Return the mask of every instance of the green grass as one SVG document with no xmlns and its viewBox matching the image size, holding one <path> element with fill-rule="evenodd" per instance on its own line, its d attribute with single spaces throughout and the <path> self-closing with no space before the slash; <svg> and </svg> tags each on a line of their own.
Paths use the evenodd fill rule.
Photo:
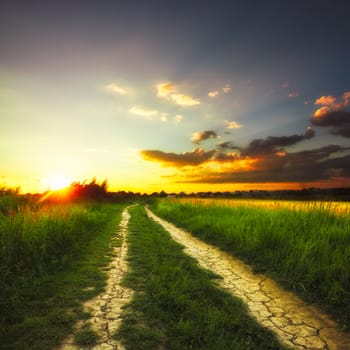
<svg viewBox="0 0 350 350">
<path fill-rule="evenodd" d="M 95 345 L 98 339 L 98 335 L 96 333 L 91 327 L 91 325 L 87 324 L 84 325 L 84 326 L 75 333 L 74 339 L 74 343 L 79 346 L 91 346 Z"/>
<path fill-rule="evenodd" d="M 216 245 L 231 254 L 241 258 L 250 264 L 259 272 L 267 273 L 287 287 L 297 292 L 308 301 L 315 302 L 335 316 L 343 327 L 350 329 L 350 217 L 337 215 L 321 208 L 309 211 L 281 209 L 268 209 L 253 207 L 227 207 L 215 205 L 194 205 L 190 203 L 182 204 L 167 200 L 163 200 L 151 206 L 154 212 L 179 226 L 184 228 L 206 242 Z"/>
<path fill-rule="evenodd" d="M 240 300 L 217 288 L 214 283 L 216 276 L 198 267 L 196 261 L 183 253 L 183 248 L 171 239 L 168 233 L 147 217 L 143 208 L 137 207 L 129 210 L 132 215 L 129 228 L 129 259 L 130 269 L 124 283 L 135 291 L 132 301 L 125 309 L 125 314 L 121 328 L 115 337 L 122 340 L 128 350 L 163 349 L 216 349 L 255 350 L 282 349 L 270 332 L 259 326 L 248 315 L 245 307 Z"/>
<path fill-rule="evenodd" d="M 105 275 L 100 269 L 110 261 L 110 253 L 114 244 L 112 238 L 115 233 L 116 226 L 120 219 L 122 205 L 82 204 L 76 205 L 63 204 L 59 205 L 49 205 L 21 206 L 9 211 L 3 210 L 0 216 L 0 337 L 1 349 L 22 350 L 29 349 L 44 350 L 51 349 L 58 344 L 71 332 L 76 321 L 87 317 L 80 306 L 82 302 L 101 292 L 105 285 Z"/>
</svg>

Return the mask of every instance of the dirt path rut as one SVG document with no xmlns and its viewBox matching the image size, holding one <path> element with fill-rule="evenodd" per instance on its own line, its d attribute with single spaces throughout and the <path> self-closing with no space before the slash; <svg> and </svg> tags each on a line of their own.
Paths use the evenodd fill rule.
<svg viewBox="0 0 350 350">
<path fill-rule="evenodd" d="M 171 235 L 173 239 L 183 245 L 187 254 L 197 259 L 200 265 L 224 278 L 217 283 L 222 287 L 245 302 L 251 315 L 261 324 L 274 332 L 282 343 L 296 349 L 350 350 L 350 335 L 337 331 L 337 326 L 328 316 L 311 306 L 307 305 L 293 294 L 282 289 L 272 280 L 262 275 L 253 274 L 251 269 L 240 261 L 212 246 L 203 242 L 155 215 L 150 210 L 145 208 L 149 217 L 163 226 Z"/>
<path fill-rule="evenodd" d="M 74 336 L 72 335 L 65 340 L 59 349 L 62 350 L 75 350 L 79 349 L 90 350 L 123 350 L 124 348 L 120 343 L 112 338 L 112 336 L 118 328 L 121 323 L 122 307 L 131 300 L 132 291 L 122 286 L 121 283 L 124 276 L 127 271 L 127 244 L 126 239 L 127 231 L 127 227 L 130 217 L 127 207 L 122 213 L 122 219 L 119 225 L 117 236 L 122 242 L 120 246 L 114 248 L 114 257 L 109 266 L 107 284 L 105 292 L 84 303 L 84 310 L 90 312 L 92 317 L 84 322 L 91 324 L 92 328 L 99 336 L 98 343 L 94 346 L 86 347 L 82 347 L 74 345 Z M 85 323 L 79 323 L 76 328 L 82 327 Z"/>
</svg>

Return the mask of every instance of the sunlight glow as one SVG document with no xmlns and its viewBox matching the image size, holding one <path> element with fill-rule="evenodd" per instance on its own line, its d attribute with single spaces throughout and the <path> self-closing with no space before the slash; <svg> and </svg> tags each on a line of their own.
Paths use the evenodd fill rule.
<svg viewBox="0 0 350 350">
<path fill-rule="evenodd" d="M 51 190 L 53 191 L 63 189 L 67 187 L 72 183 L 71 179 L 66 176 L 62 175 L 61 176 L 57 176 L 46 179 L 43 180 L 44 184 Z"/>
</svg>

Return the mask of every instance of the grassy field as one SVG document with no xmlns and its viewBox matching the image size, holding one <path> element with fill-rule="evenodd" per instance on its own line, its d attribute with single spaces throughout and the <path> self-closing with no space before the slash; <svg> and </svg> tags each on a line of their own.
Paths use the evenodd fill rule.
<svg viewBox="0 0 350 350">
<path fill-rule="evenodd" d="M 15 197 L 0 197 L 0 339 L 1 349 L 51 349 L 72 331 L 72 327 L 77 320 L 86 316 L 81 308 L 81 302 L 102 291 L 105 283 L 105 277 L 100 268 L 109 262 L 111 249 L 111 237 L 115 234 L 116 226 L 120 219 L 122 205 L 78 204 L 45 205 L 21 200 Z"/>
<path fill-rule="evenodd" d="M 332 206 L 327 202 L 324 206 L 307 203 L 302 206 L 288 208 L 284 205 L 269 207 L 256 201 L 251 201 L 251 205 L 240 205 L 236 201 L 196 200 L 192 201 L 186 200 L 166 199 L 153 204 L 152 209 L 159 215 L 194 234 L 203 240 L 220 247 L 229 253 L 241 258 L 254 267 L 257 272 L 263 272 L 268 274 L 288 288 L 297 292 L 305 299 L 310 302 L 315 302 L 335 316 L 344 328 L 350 329 L 350 218 L 343 209 L 341 213 L 332 210 Z"/>
<path fill-rule="evenodd" d="M 350 202 L 332 201 L 312 201 L 284 200 L 262 199 L 255 200 L 253 199 L 230 199 L 218 198 L 214 199 L 206 198 L 180 198 L 176 199 L 176 203 L 190 203 L 196 205 L 212 206 L 245 207 L 252 207 L 270 209 L 285 209 L 301 211 L 314 211 L 320 210 L 323 212 L 340 215 L 350 215 Z"/>
<path fill-rule="evenodd" d="M 181 246 L 173 241 L 167 232 L 147 217 L 142 206 L 130 210 L 132 215 L 130 223 L 129 244 L 129 262 L 131 269 L 126 277 L 125 284 L 135 292 L 132 302 L 126 307 L 126 314 L 120 330 L 116 337 L 123 340 L 128 350 L 163 349 L 233 349 L 256 350 L 281 349 L 272 334 L 258 325 L 247 314 L 246 309 L 240 300 L 235 298 L 214 286 L 216 276 L 199 268 L 195 260 L 184 254 Z"/>
</svg>

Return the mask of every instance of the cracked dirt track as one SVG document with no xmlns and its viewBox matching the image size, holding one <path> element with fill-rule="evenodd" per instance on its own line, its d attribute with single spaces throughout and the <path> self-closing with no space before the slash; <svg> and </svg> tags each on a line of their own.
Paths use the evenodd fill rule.
<svg viewBox="0 0 350 350">
<path fill-rule="evenodd" d="M 150 210 L 145 208 L 149 217 L 163 226 L 171 235 L 173 239 L 183 245 L 187 254 L 195 258 L 201 266 L 223 277 L 218 283 L 222 287 L 245 302 L 251 315 L 261 324 L 274 332 L 282 343 L 294 349 L 301 349 L 350 350 L 350 335 L 337 331 L 337 326 L 328 316 L 311 306 L 307 305 L 293 294 L 282 289 L 272 280 L 262 275 L 254 274 L 248 266 L 224 252 L 196 238 L 155 215 Z"/>
<path fill-rule="evenodd" d="M 74 335 L 69 336 L 61 345 L 60 350 L 75 350 L 79 349 L 100 350 L 123 350 L 124 348 L 119 342 L 111 337 L 119 327 L 121 323 L 122 307 L 131 300 L 132 291 L 122 286 L 121 283 L 124 276 L 127 271 L 127 244 L 126 239 L 127 231 L 127 227 L 130 217 L 127 207 L 122 211 L 122 218 L 117 232 L 118 238 L 122 241 L 120 246 L 114 248 L 114 257 L 109 266 L 107 284 L 105 292 L 84 303 L 84 310 L 90 312 L 92 317 L 84 322 L 77 325 L 77 329 L 81 328 L 85 323 L 89 323 L 94 331 L 100 336 L 95 346 L 87 347 L 81 347 L 74 344 Z"/>
</svg>

